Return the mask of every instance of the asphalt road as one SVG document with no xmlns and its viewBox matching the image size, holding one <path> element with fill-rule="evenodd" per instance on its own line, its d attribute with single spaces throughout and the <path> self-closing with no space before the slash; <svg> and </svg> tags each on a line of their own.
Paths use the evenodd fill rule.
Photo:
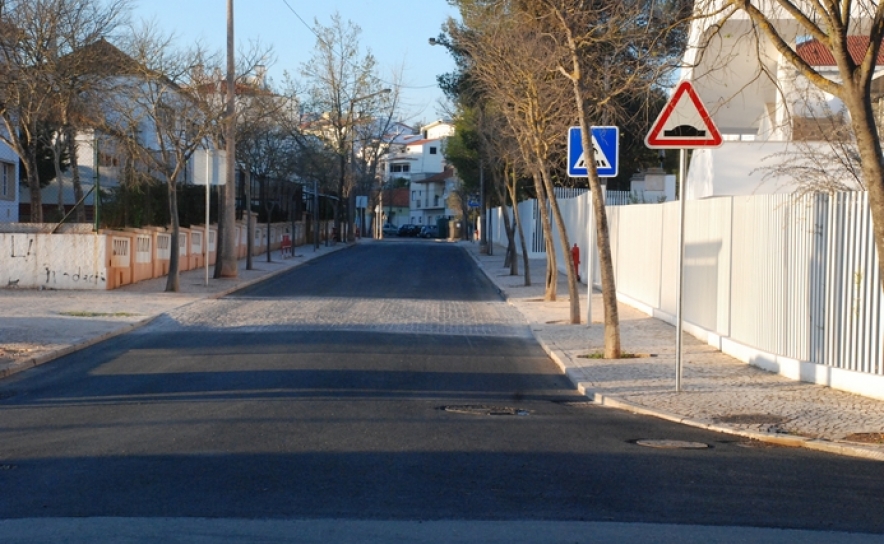
<svg viewBox="0 0 884 544">
<path fill-rule="evenodd" d="M 376 243 L 338 252 L 222 300 L 201 302 L 178 310 L 147 327 L 0 382 L 0 542 L 247 542 L 251 541 L 426 542 L 560 542 L 639 541 L 656 542 L 875 542 L 884 540 L 884 472 L 880 463 L 792 449 L 747 444 L 738 439 L 586 404 L 536 344 L 518 314 L 506 305 L 464 252 L 445 243 Z M 703 449 L 658 449 L 638 444 L 650 438 L 703 443 Z"/>
</svg>

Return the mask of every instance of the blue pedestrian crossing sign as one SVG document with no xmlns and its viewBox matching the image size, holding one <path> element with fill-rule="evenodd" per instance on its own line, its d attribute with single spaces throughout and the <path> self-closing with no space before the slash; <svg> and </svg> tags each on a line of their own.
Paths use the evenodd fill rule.
<svg viewBox="0 0 884 544">
<path fill-rule="evenodd" d="M 591 132 L 597 172 L 599 177 L 614 177 L 618 176 L 619 140 L 619 128 L 615 126 L 592 126 Z M 570 127 L 568 141 L 568 177 L 588 177 L 588 171 L 585 160 L 581 138 L 581 127 Z"/>
</svg>

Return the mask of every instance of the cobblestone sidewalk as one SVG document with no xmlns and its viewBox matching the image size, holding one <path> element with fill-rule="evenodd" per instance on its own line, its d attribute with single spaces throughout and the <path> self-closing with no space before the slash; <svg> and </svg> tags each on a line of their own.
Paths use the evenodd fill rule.
<svg viewBox="0 0 884 544">
<path fill-rule="evenodd" d="M 525 286 L 521 260 L 519 276 L 511 276 L 503 266 L 504 249 L 496 246 L 492 256 L 480 254 L 478 244 L 462 243 L 463 247 L 473 256 L 490 280 L 496 284 L 509 303 L 526 317 L 536 338 L 581 392 L 597 403 L 762 441 L 884 461 L 884 402 L 820 386 L 794 381 L 740 362 L 688 335 L 684 339 L 682 392 L 675 392 L 675 328 L 624 304 L 619 305 L 621 340 L 624 352 L 637 356 L 629 359 L 608 360 L 596 358 L 604 347 L 602 302 L 600 292 L 592 294 L 592 326 L 567 324 L 570 309 L 566 276 L 559 274 L 558 301 L 543 302 L 546 261 L 530 260 L 531 286 Z M 586 318 L 586 286 L 581 284 L 581 314 Z"/>
</svg>

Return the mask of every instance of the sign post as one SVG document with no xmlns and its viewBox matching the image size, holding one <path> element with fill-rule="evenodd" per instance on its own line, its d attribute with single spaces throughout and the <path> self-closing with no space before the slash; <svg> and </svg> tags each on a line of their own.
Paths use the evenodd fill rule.
<svg viewBox="0 0 884 544">
<path fill-rule="evenodd" d="M 683 313 L 685 230 L 685 209 L 687 182 L 687 149 L 722 146 L 723 140 L 721 135 L 690 81 L 682 81 L 676 88 L 672 96 L 657 118 L 645 139 L 646 147 L 653 149 L 680 149 L 679 176 L 679 232 L 678 243 L 679 249 L 676 318 L 676 391 L 681 391 L 683 364 Z"/>
<path fill-rule="evenodd" d="M 206 185 L 205 198 L 205 230 L 203 244 L 205 275 L 205 285 L 208 286 L 209 280 L 209 249 L 210 229 L 210 186 L 226 185 L 226 152 L 221 150 L 197 150 L 194 154 L 194 185 Z"/>
<path fill-rule="evenodd" d="M 601 177 L 617 177 L 619 170 L 619 128 L 615 126 L 594 126 L 590 128 L 597 175 Z M 589 177 L 589 170 L 586 164 L 585 155 L 582 143 L 582 131 L 580 127 L 570 127 L 568 138 L 568 176 L 573 177 Z M 587 233 L 586 277 L 587 281 L 587 326 L 592 326 L 592 297 L 594 272 L 593 268 L 595 251 L 597 245 L 595 237 L 595 217 L 590 194 L 590 210 Z M 601 197 L 604 201 L 604 188 Z"/>
</svg>

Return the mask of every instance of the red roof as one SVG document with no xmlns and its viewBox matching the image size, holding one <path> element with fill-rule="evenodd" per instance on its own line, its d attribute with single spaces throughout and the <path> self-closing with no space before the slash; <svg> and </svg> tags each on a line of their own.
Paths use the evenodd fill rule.
<svg viewBox="0 0 884 544">
<path fill-rule="evenodd" d="M 410 206 L 409 199 L 410 193 L 408 188 L 398 188 L 392 190 L 392 206 L 395 207 L 406 207 L 406 208 Z M 385 196 L 389 195 L 389 192 L 385 191 Z M 388 203 L 384 206 L 388 206 L 391 204 Z"/>
<path fill-rule="evenodd" d="M 835 66 L 836 62 L 831 52 L 825 45 L 814 39 L 798 44 L 796 51 L 803 60 L 812 66 Z M 855 63 L 859 64 L 864 57 L 869 44 L 869 40 L 867 36 L 848 36 L 847 41 L 848 51 Z M 879 50 L 876 65 L 884 65 L 884 48 Z"/>
<path fill-rule="evenodd" d="M 444 181 L 450 178 L 454 177 L 454 169 L 450 167 L 445 167 L 443 172 L 432 175 L 426 178 L 419 180 L 415 180 L 419 183 Z"/>
<path fill-rule="evenodd" d="M 406 143 L 404 144 L 408 146 L 417 145 L 421 145 L 432 142 L 436 142 L 439 140 L 437 139 L 420 139 L 422 140 L 404 142 Z"/>
</svg>

